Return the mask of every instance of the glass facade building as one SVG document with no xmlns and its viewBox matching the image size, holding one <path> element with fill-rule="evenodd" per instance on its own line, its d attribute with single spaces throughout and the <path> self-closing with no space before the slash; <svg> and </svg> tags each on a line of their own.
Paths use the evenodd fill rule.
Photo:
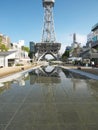
<svg viewBox="0 0 98 130">
<path fill-rule="evenodd" d="M 96 24 L 92 27 L 91 32 L 92 33 L 88 34 L 87 39 L 88 43 L 90 41 L 94 42 L 98 41 L 98 23 Z"/>
</svg>

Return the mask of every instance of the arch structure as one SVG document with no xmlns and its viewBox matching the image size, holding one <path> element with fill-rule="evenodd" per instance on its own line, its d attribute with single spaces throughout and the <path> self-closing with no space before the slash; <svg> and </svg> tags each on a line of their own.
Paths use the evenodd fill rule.
<svg viewBox="0 0 98 130">
<path fill-rule="evenodd" d="M 54 57 L 55 60 L 58 60 L 59 58 L 59 51 L 61 47 L 61 43 L 36 43 L 36 51 L 38 55 L 36 58 L 38 62 L 39 61 L 42 59 L 44 60 L 46 55 L 49 54 Z"/>
<path fill-rule="evenodd" d="M 36 70 L 38 71 L 34 70 L 31 72 L 29 73 L 32 75 L 40 76 L 43 77 L 43 76 L 48 77 L 60 77 L 59 74 L 59 69 L 61 69 L 57 67 L 53 67 L 51 70 L 47 71 L 46 68 L 48 68 L 44 66 L 39 68 Z"/>
<path fill-rule="evenodd" d="M 46 55 L 49 54 L 53 56 L 57 61 L 58 58 L 58 54 L 60 53 L 58 53 L 61 47 L 61 43 L 57 43 L 56 40 L 54 28 L 54 24 L 53 11 L 54 6 L 55 2 L 55 0 L 42 0 L 44 11 L 44 22 L 43 31 L 41 43 L 36 43 L 35 48 L 36 52 L 38 55 L 37 59 L 38 61 L 45 58 Z"/>
<path fill-rule="evenodd" d="M 42 58 L 44 60 L 46 55 L 49 54 L 54 57 L 55 60 L 59 59 L 58 58 L 57 54 L 53 54 L 52 52 L 45 52 L 41 55 L 39 55 L 38 60 L 39 62 Z"/>
</svg>

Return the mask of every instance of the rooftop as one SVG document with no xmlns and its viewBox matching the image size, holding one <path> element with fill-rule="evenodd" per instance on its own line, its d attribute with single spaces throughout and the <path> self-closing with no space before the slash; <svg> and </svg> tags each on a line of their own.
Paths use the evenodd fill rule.
<svg viewBox="0 0 98 130">
<path fill-rule="evenodd" d="M 17 51 L 6 51 L 4 52 L 0 52 L 0 56 L 6 56 L 11 54 Z"/>
<path fill-rule="evenodd" d="M 94 30 L 98 29 L 98 23 L 97 23 L 92 27 L 91 31 L 96 31 Z"/>
</svg>

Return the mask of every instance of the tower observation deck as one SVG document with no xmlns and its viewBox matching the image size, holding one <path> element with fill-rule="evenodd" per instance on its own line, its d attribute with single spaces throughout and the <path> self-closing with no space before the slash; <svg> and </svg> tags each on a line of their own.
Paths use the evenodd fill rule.
<svg viewBox="0 0 98 130">
<path fill-rule="evenodd" d="M 44 24 L 43 28 L 42 37 L 41 43 L 36 43 L 36 50 L 39 56 L 37 57 L 42 56 L 40 57 L 44 56 L 43 57 L 47 54 L 51 54 L 53 57 L 57 58 L 57 56 L 61 46 L 61 43 L 57 43 L 56 40 L 54 28 L 54 24 L 53 13 L 53 9 L 55 2 L 55 0 L 42 0 L 42 4 L 44 9 Z"/>
</svg>

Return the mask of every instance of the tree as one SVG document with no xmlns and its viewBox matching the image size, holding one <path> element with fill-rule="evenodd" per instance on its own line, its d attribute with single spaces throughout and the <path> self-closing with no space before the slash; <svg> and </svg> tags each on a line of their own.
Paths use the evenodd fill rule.
<svg viewBox="0 0 98 130">
<path fill-rule="evenodd" d="M 23 50 L 29 53 L 29 47 L 23 46 L 22 45 L 22 50 Z"/>
<path fill-rule="evenodd" d="M 2 37 L 0 37 L 0 51 L 8 51 L 8 49 L 5 45 L 5 44 L 2 43 Z"/>
<path fill-rule="evenodd" d="M 8 48 L 3 44 L 1 44 L 0 49 L 2 51 L 8 51 Z"/>
<path fill-rule="evenodd" d="M 66 60 L 69 56 L 70 51 L 68 50 L 67 50 L 63 53 L 62 58 L 62 60 Z"/>
<path fill-rule="evenodd" d="M 33 57 L 33 53 L 31 52 L 29 52 L 28 56 L 29 56 L 31 60 Z"/>
</svg>

